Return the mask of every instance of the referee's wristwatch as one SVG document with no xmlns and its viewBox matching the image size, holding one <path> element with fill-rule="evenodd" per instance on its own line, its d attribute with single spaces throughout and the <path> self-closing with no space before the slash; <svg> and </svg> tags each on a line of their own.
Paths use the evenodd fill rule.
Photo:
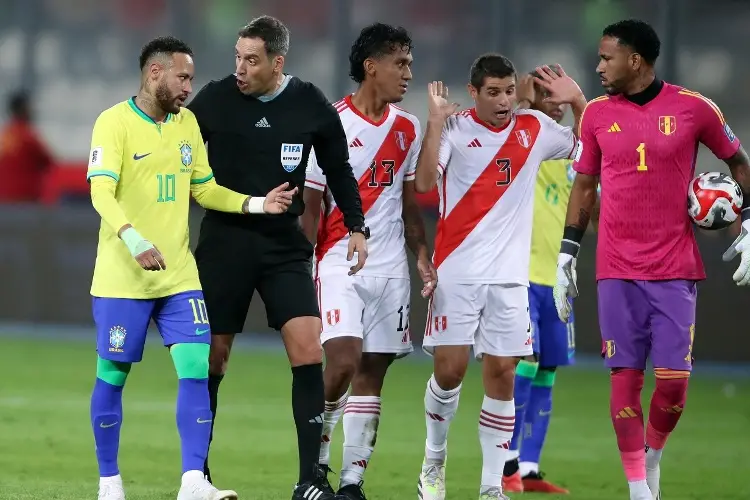
<svg viewBox="0 0 750 500">
<path fill-rule="evenodd" d="M 357 225 L 357 226 L 352 227 L 349 231 L 349 233 L 350 237 L 353 233 L 360 233 L 364 235 L 365 239 L 369 239 L 370 237 L 370 231 L 369 227 Z"/>
</svg>

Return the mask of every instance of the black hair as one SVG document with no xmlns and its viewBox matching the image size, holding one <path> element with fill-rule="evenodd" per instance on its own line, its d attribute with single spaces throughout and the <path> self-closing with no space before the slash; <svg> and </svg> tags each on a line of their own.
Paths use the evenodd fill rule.
<svg viewBox="0 0 750 500">
<path fill-rule="evenodd" d="M 471 67 L 469 80 L 471 85 L 478 90 L 483 86 L 485 79 L 489 77 L 500 78 L 504 78 L 516 75 L 516 71 L 512 62 L 506 57 L 502 55 L 494 53 L 487 53 L 477 58 L 474 62 Z"/>
<path fill-rule="evenodd" d="M 661 44 L 658 36 L 655 30 L 647 23 L 640 20 L 630 19 L 617 22 L 606 27 L 601 35 L 618 39 L 618 43 L 630 47 L 634 52 L 639 54 L 649 65 L 654 65 L 660 53 Z"/>
<path fill-rule="evenodd" d="M 239 38 L 258 38 L 264 42 L 266 53 L 269 55 L 278 55 L 285 56 L 289 50 L 290 40 L 290 33 L 288 28 L 279 20 L 271 16 L 265 15 L 253 19 L 238 32 Z"/>
<path fill-rule="evenodd" d="M 19 116 L 25 113 L 28 109 L 30 102 L 29 96 L 26 92 L 22 91 L 15 92 L 8 98 L 7 105 L 8 114 L 14 117 Z"/>
<path fill-rule="evenodd" d="M 393 53 L 398 50 L 405 50 L 410 53 L 413 47 L 411 38 L 406 28 L 380 23 L 375 23 L 362 29 L 358 37 L 352 45 L 349 57 L 350 67 L 350 77 L 357 83 L 362 83 L 365 78 L 364 61 L 369 58 L 376 58 Z"/>
<path fill-rule="evenodd" d="M 164 36 L 153 39 L 144 46 L 141 52 L 139 60 L 140 69 L 142 70 L 154 56 L 162 54 L 171 56 L 176 53 L 185 54 L 192 56 L 194 51 L 184 42 L 172 36 Z"/>
</svg>

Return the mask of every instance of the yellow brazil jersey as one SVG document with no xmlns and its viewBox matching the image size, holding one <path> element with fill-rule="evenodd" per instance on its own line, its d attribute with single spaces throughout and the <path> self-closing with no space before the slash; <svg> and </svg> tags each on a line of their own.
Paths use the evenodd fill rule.
<svg viewBox="0 0 750 500">
<path fill-rule="evenodd" d="M 92 296 L 143 299 L 164 297 L 186 291 L 201 289 L 195 261 L 189 249 L 188 224 L 191 184 L 207 183 L 214 178 L 196 119 L 192 112 L 184 108 L 177 115 L 168 115 L 163 123 L 156 123 L 136 106 L 132 98 L 103 112 L 96 121 L 93 132 L 87 179 L 99 176 L 111 177 L 117 183 L 114 196 L 128 222 L 146 239 L 152 242 L 165 258 L 166 270 L 156 271 L 143 270 L 117 235 L 118 228 L 112 227 L 103 220 L 100 227 L 97 255 L 91 291 Z"/>
<path fill-rule="evenodd" d="M 541 163 L 535 190 L 534 210 L 529 280 L 532 283 L 549 286 L 554 286 L 556 282 L 557 257 L 559 253 L 566 215 L 568 202 L 575 174 L 571 160 L 549 160 Z"/>
</svg>

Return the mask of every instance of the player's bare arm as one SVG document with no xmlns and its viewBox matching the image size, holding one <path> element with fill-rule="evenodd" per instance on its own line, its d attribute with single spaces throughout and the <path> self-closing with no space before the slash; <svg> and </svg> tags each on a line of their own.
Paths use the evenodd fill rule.
<svg viewBox="0 0 750 500">
<path fill-rule="evenodd" d="M 429 111 L 428 120 L 417 164 L 415 180 L 415 188 L 418 193 L 426 193 L 431 191 L 437 183 L 438 175 L 439 154 L 442 131 L 446 121 L 458 108 L 458 104 L 448 102 L 448 87 L 439 80 L 428 84 L 428 107 Z"/>
<path fill-rule="evenodd" d="M 517 97 L 517 109 L 530 109 L 535 101 L 536 99 L 536 91 L 534 77 L 530 74 L 526 74 L 519 79 L 516 91 Z"/>
<path fill-rule="evenodd" d="M 404 232 L 406 243 L 417 260 L 417 269 L 423 282 L 422 297 L 430 297 L 437 285 L 437 272 L 430 257 L 426 239 L 425 229 L 421 209 L 417 200 L 414 180 L 404 182 L 402 216 L 404 223 Z"/>
<path fill-rule="evenodd" d="M 728 167 L 732 176 L 741 186 L 743 193 L 743 215 L 746 211 L 750 214 L 750 210 L 746 210 L 750 207 L 750 157 L 741 145 L 737 152 L 730 158 L 724 160 Z M 747 219 L 749 215 L 742 218 Z"/>
<path fill-rule="evenodd" d="M 303 214 L 300 217 L 300 222 L 303 232 L 312 245 L 316 245 L 318 227 L 320 215 L 320 209 L 323 198 L 323 191 L 317 189 L 305 188 L 303 192 L 303 199 L 305 207 Z"/>
<path fill-rule="evenodd" d="M 577 173 L 572 186 L 566 217 L 566 231 L 581 231 L 575 241 L 580 241 L 591 219 L 597 204 L 597 192 L 598 176 Z"/>
</svg>

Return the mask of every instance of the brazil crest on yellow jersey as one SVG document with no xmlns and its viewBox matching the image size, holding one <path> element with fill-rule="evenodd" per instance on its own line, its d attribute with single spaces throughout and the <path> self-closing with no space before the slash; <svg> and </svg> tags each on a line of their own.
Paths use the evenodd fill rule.
<svg viewBox="0 0 750 500">
<path fill-rule="evenodd" d="M 133 98 L 104 111 L 98 118 L 93 129 L 87 179 L 105 175 L 116 182 L 115 197 L 129 223 L 146 239 L 152 242 L 165 258 L 166 271 L 146 271 L 142 269 L 119 238 L 117 232 L 120 228 L 111 227 L 103 220 L 100 227 L 96 262 L 91 291 L 93 296 L 144 299 L 164 297 L 190 290 L 201 290 L 195 261 L 189 249 L 188 224 L 191 185 L 206 183 L 213 178 L 198 124 L 192 112 L 184 108 L 177 114 L 167 116 L 163 123 L 156 123 L 136 106 Z"/>
</svg>

